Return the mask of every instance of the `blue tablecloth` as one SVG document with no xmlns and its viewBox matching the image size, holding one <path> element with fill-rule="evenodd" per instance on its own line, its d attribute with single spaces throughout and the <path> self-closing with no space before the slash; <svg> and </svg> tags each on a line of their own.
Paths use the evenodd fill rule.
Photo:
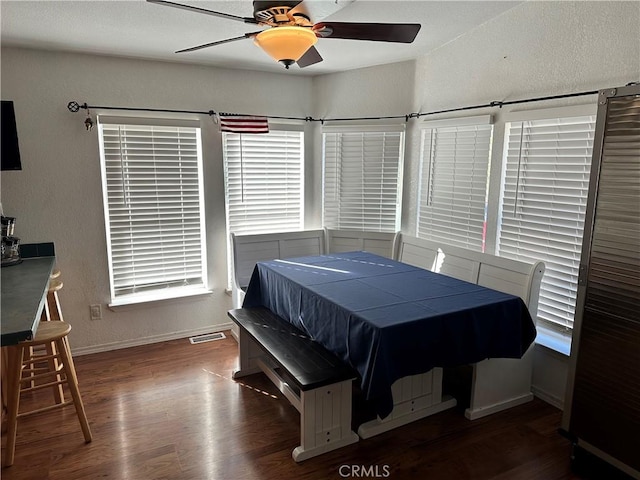
<svg viewBox="0 0 640 480">
<path fill-rule="evenodd" d="M 246 292 L 243 307 L 264 306 L 297 326 L 360 373 L 362 389 L 367 399 L 375 402 L 378 414 L 383 418 L 392 411 L 391 384 L 399 378 L 428 371 L 434 367 L 445 367 L 474 363 L 487 358 L 520 358 L 534 340 L 536 333 L 534 324 L 524 303 L 520 298 L 365 252 L 344 253 L 261 262 L 257 264 Z"/>
</svg>

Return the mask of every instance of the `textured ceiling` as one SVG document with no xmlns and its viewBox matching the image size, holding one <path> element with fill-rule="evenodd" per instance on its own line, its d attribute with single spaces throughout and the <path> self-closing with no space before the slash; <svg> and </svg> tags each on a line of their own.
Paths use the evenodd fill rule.
<svg viewBox="0 0 640 480">
<path fill-rule="evenodd" d="M 176 50 L 242 35 L 262 28 L 237 21 L 149 3 L 143 0 L 113 1 L 2 1 L 0 5 L 2 46 L 19 46 L 189 63 L 274 72 L 282 72 L 284 68 L 269 57 L 249 39 L 225 44 L 189 53 L 175 54 Z M 315 46 L 325 61 L 303 69 L 293 66 L 289 74 L 315 75 L 413 59 L 449 42 L 520 3 L 507 1 L 455 1 L 305 0 L 313 22 L 328 20 L 350 22 L 420 23 L 422 28 L 413 44 L 402 44 L 321 38 Z M 252 1 L 206 1 L 176 0 L 181 3 L 243 17 L 252 16 Z"/>
</svg>

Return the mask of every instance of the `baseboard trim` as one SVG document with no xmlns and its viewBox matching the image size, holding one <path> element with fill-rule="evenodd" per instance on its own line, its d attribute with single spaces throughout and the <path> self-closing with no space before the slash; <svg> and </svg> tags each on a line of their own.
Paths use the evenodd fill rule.
<svg viewBox="0 0 640 480">
<path fill-rule="evenodd" d="M 475 420 L 498 412 L 532 401 L 534 396 L 531 392 L 503 401 L 499 403 L 472 409 L 468 407 L 465 411 L 465 417 L 470 420 Z"/>
<path fill-rule="evenodd" d="M 83 347 L 73 347 L 73 356 L 79 356 L 109 351 L 138 346 L 159 343 L 165 341 L 187 338 L 192 336 L 215 332 L 216 331 L 224 331 L 231 330 L 232 322 L 213 325 L 206 327 L 163 334 L 123 341 Z"/>
<path fill-rule="evenodd" d="M 564 409 L 564 400 L 541 389 L 533 385 L 532 384 L 531 390 L 535 397 L 536 397 L 563 411 Z"/>
</svg>

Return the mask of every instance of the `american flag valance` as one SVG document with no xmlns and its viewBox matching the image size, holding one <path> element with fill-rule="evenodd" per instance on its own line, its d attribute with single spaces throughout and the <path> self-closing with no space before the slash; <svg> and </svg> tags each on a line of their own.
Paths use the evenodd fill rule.
<svg viewBox="0 0 640 480">
<path fill-rule="evenodd" d="M 269 132 L 268 120 L 267 117 L 257 116 L 224 115 L 220 114 L 219 116 L 220 122 L 220 129 L 222 132 L 241 133 L 247 133 L 256 134 Z"/>
</svg>

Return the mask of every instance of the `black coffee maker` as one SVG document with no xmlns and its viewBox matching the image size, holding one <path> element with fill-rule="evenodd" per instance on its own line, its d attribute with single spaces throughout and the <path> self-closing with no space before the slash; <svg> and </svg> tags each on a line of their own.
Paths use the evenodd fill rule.
<svg viewBox="0 0 640 480">
<path fill-rule="evenodd" d="M 17 264 L 21 262 L 19 245 L 20 243 L 20 239 L 14 236 L 15 222 L 15 217 L 5 217 L 4 214 L 1 218 L 2 241 L 1 248 L 1 266 L 3 267 Z"/>
</svg>

